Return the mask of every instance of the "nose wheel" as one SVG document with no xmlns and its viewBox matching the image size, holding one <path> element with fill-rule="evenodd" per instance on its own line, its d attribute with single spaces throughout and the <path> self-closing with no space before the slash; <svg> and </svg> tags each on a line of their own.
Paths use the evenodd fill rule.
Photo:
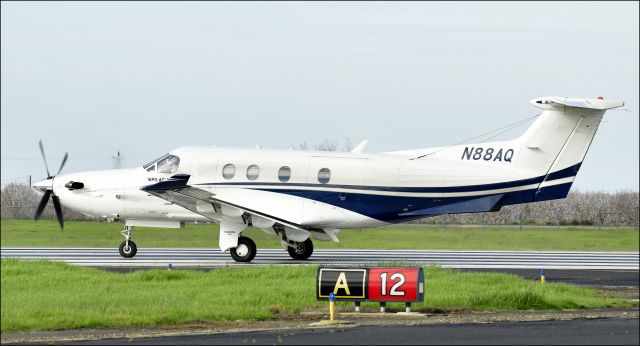
<svg viewBox="0 0 640 346">
<path fill-rule="evenodd" d="M 122 257 L 127 258 L 131 258 L 135 256 L 137 252 L 137 247 L 135 243 L 131 238 L 131 234 L 133 230 L 133 226 L 126 226 L 125 229 L 120 233 L 125 237 L 125 241 L 122 242 L 119 246 L 119 252 Z"/>
<path fill-rule="evenodd" d="M 137 252 L 137 247 L 135 243 L 131 240 L 127 241 L 123 241 L 119 246 L 119 252 L 122 257 L 127 258 L 131 258 L 135 256 Z"/>
</svg>

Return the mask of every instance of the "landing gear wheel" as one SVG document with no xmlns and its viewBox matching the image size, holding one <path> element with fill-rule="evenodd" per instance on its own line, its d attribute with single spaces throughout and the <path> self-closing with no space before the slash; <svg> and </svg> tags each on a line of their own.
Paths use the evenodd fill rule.
<svg viewBox="0 0 640 346">
<path fill-rule="evenodd" d="M 309 238 L 303 242 L 293 242 L 293 247 L 289 246 L 287 250 L 289 254 L 293 259 L 302 260 L 306 260 L 312 255 L 313 251 L 313 244 L 310 238 Z"/>
<path fill-rule="evenodd" d="M 127 241 L 123 241 L 120 245 L 119 248 L 119 252 L 122 257 L 127 258 L 131 258 L 135 256 L 137 252 L 137 247 L 135 243 L 131 240 L 129 240 L 127 246 Z"/>
<path fill-rule="evenodd" d="M 230 253 L 233 259 L 238 262 L 249 262 L 253 260 L 256 255 L 257 251 L 256 245 L 250 238 L 246 237 L 238 237 L 238 244 L 236 248 L 230 249 Z"/>
</svg>

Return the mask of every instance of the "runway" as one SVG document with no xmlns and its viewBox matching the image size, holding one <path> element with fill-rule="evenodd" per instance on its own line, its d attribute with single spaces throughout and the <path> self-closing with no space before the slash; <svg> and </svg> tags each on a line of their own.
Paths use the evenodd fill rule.
<svg viewBox="0 0 640 346">
<path fill-rule="evenodd" d="M 365 265 L 376 264 L 395 265 L 438 265 L 446 268 L 491 269 L 542 269 L 607 270 L 628 270 L 639 271 L 639 254 L 635 252 L 569 252 L 539 251 L 455 251 L 409 250 L 316 249 L 310 259 L 305 261 L 293 260 L 283 249 L 259 249 L 256 257 L 252 263 L 238 263 L 232 260 L 229 254 L 218 250 L 201 248 L 140 248 L 135 258 L 125 259 L 119 256 L 117 248 L 46 248 L 2 247 L 0 251 L 2 259 L 9 257 L 32 260 L 45 260 L 61 261 L 80 266 L 115 268 L 158 268 L 171 266 L 175 268 L 210 268 L 267 265 L 292 265 L 308 264 L 342 266 Z"/>
</svg>

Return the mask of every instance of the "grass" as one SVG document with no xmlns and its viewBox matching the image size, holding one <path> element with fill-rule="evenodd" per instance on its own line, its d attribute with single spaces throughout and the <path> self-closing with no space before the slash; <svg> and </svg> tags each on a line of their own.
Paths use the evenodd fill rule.
<svg viewBox="0 0 640 346">
<path fill-rule="evenodd" d="M 252 320 L 267 320 L 298 313 L 304 310 L 326 309 L 326 303 L 315 301 L 315 277 L 317 268 L 312 266 L 221 269 L 207 272 L 186 270 L 142 270 L 129 273 L 106 272 L 96 269 L 76 267 L 57 262 L 3 259 L 1 263 L 1 332 L 39 330 L 54 330 L 74 328 L 145 327 L 219 321 Z M 569 285 L 528 281 L 514 275 L 495 273 L 469 273 L 429 266 L 426 270 L 426 302 L 412 304 L 413 311 L 427 311 L 432 309 L 497 310 L 528 310 L 621 307 L 637 306 L 637 303 L 605 296 L 594 290 Z M 376 310 L 376 303 L 362 303 L 363 311 Z M 348 303 L 339 303 L 339 310 L 351 311 L 353 306 Z M 391 303 L 388 308 L 404 309 L 402 303 Z"/>
<path fill-rule="evenodd" d="M 639 251 L 639 228 L 584 228 L 510 227 L 488 227 L 469 228 L 454 226 L 439 227 L 419 225 L 398 225 L 389 227 L 360 230 L 344 230 L 338 233 L 341 243 L 314 241 L 314 247 L 319 248 L 419 249 L 476 250 L 546 250 L 569 251 Z M 0 241 L 2 246 L 46 247 L 116 247 L 123 239 L 119 232 L 123 227 L 123 223 L 89 222 L 66 222 L 64 231 L 60 230 L 57 222 L 50 220 L 33 221 L 29 220 L 0 220 Z M 139 247 L 202 247 L 216 248 L 218 243 L 218 224 L 189 224 L 185 229 L 169 229 L 136 227 L 134 231 L 134 239 Z M 245 234 L 253 239 L 260 248 L 279 248 L 279 242 L 276 237 L 270 236 L 257 229 L 248 229 Z"/>
</svg>

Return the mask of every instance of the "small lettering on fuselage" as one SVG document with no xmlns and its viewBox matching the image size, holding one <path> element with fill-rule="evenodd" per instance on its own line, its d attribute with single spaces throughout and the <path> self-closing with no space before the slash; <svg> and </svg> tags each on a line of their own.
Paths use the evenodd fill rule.
<svg viewBox="0 0 640 346">
<path fill-rule="evenodd" d="M 506 149 L 500 148 L 496 149 L 491 147 L 487 148 L 477 147 L 465 147 L 460 160 L 477 160 L 492 161 L 511 162 L 514 154 L 514 149 Z"/>
<path fill-rule="evenodd" d="M 158 177 L 147 177 L 148 181 L 152 181 L 157 182 L 166 180 L 166 178 Z"/>
</svg>

